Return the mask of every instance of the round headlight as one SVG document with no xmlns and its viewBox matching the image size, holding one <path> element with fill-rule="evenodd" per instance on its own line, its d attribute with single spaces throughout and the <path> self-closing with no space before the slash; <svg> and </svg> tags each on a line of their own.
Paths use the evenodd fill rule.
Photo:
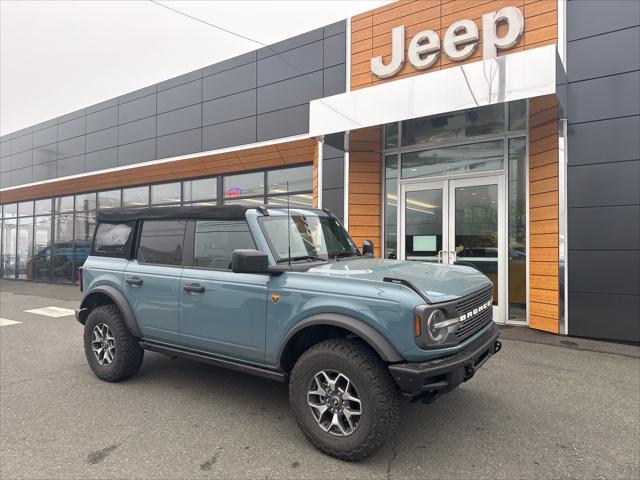
<svg viewBox="0 0 640 480">
<path fill-rule="evenodd" d="M 441 343 L 447 338 L 448 334 L 448 326 L 445 322 L 446 318 L 442 310 L 437 309 L 430 313 L 427 322 L 427 331 L 430 338 L 436 343 Z"/>
</svg>

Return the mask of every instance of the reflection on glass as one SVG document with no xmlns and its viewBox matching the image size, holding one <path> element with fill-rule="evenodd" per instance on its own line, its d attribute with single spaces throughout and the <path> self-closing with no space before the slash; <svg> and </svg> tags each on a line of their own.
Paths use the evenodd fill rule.
<svg viewBox="0 0 640 480">
<path fill-rule="evenodd" d="M 96 193 L 90 193 L 84 194 L 76 195 L 75 200 L 75 211 L 86 211 L 95 210 L 96 206 Z"/>
<path fill-rule="evenodd" d="M 313 208 L 313 196 L 310 192 L 309 194 L 293 194 L 288 196 L 288 199 L 286 195 L 282 196 L 268 197 L 267 199 L 267 203 L 269 206 L 276 207 L 287 208 L 287 199 L 289 202 L 290 208 Z"/>
<path fill-rule="evenodd" d="M 443 250 L 443 189 L 433 189 L 420 191 L 407 192 L 405 198 L 405 259 L 435 262 L 439 262 L 438 252 Z"/>
<path fill-rule="evenodd" d="M 257 172 L 255 173 L 251 173 L 224 177 L 224 199 L 231 199 L 244 196 L 259 195 L 264 195 L 264 172 Z"/>
<path fill-rule="evenodd" d="M 526 121 L 527 105 L 526 100 L 520 100 L 509 103 L 509 130 L 513 131 L 516 130 L 524 130 L 526 127 Z"/>
<path fill-rule="evenodd" d="M 384 229 L 385 235 L 385 258 L 397 259 L 397 223 L 398 191 L 397 181 L 398 173 L 398 164 L 397 155 L 389 155 L 385 157 L 385 203 L 384 207 L 385 221 Z"/>
<path fill-rule="evenodd" d="M 494 283 L 494 304 L 497 305 L 498 283 L 498 185 L 479 185 L 467 187 L 459 187 L 455 189 L 455 250 L 458 262 L 471 263 Z"/>
<path fill-rule="evenodd" d="M 77 213 L 75 217 L 74 241 L 74 274 L 73 279 L 76 280 L 78 269 L 83 265 L 89 254 L 95 226 L 95 212 L 88 212 L 86 213 Z"/>
<path fill-rule="evenodd" d="M 385 125 L 385 148 L 398 148 L 398 124 L 399 123 L 396 122 Z"/>
<path fill-rule="evenodd" d="M 98 208 L 102 209 L 107 208 L 119 208 L 121 205 L 121 192 L 118 188 L 118 190 L 114 190 L 98 192 Z"/>
<path fill-rule="evenodd" d="M 31 257 L 33 249 L 33 217 L 19 218 L 18 228 L 17 249 L 17 255 L 16 260 L 17 266 L 18 278 L 24 279 L 28 278 L 32 278 L 32 272 L 28 271 L 28 259 Z"/>
<path fill-rule="evenodd" d="M 47 281 L 50 280 L 50 274 L 52 253 L 51 238 L 51 217 L 47 215 L 45 216 L 36 216 L 34 222 L 34 255 L 28 260 L 27 271 L 27 279 L 31 273 L 33 280 Z"/>
<path fill-rule="evenodd" d="M 151 186 L 151 204 L 176 203 L 180 203 L 181 199 L 181 182 L 176 182 L 174 183 L 170 183 L 154 185 Z"/>
<path fill-rule="evenodd" d="M 260 205 L 264 205 L 264 197 L 260 196 L 262 197 L 246 198 L 225 199 L 224 202 L 225 205 L 239 205 L 249 207 L 255 207 Z"/>
<path fill-rule="evenodd" d="M 53 280 L 60 282 L 73 282 L 73 214 L 60 214 L 55 216 L 53 255 Z"/>
<path fill-rule="evenodd" d="M 20 202 L 18 205 L 18 212 L 20 217 L 28 216 L 32 216 L 34 211 L 34 205 L 33 201 L 29 201 L 25 202 Z"/>
<path fill-rule="evenodd" d="M 204 200 L 215 200 L 217 197 L 217 178 L 210 178 L 183 182 L 183 190 L 184 202 L 194 202 Z M 215 206 L 215 201 L 213 203 Z"/>
<path fill-rule="evenodd" d="M 35 203 L 35 214 L 37 215 L 46 214 L 50 214 L 52 209 L 52 199 L 43 199 L 41 200 L 36 200 Z"/>
<path fill-rule="evenodd" d="M 149 203 L 149 187 L 146 186 L 142 187 L 137 187 L 125 189 L 123 191 L 123 207 L 136 207 L 147 206 Z"/>
<path fill-rule="evenodd" d="M 292 192 L 308 190 L 312 190 L 313 167 L 311 165 L 285 169 L 280 169 L 267 172 L 268 184 L 268 193 L 277 194 L 287 193 L 287 181 L 288 183 L 288 192 Z"/>
<path fill-rule="evenodd" d="M 3 218 L 13 218 L 17 216 L 17 205 L 18 204 L 15 203 L 11 204 L 7 204 L 3 205 Z"/>
<path fill-rule="evenodd" d="M 2 276 L 5 278 L 15 278 L 16 266 L 16 249 L 17 227 L 17 218 L 5 218 L 2 231 Z"/>
<path fill-rule="evenodd" d="M 453 174 L 470 173 L 497 170 L 502 169 L 504 164 L 503 140 L 486 142 L 406 153 L 402 155 L 402 179 L 435 176 Z"/>
<path fill-rule="evenodd" d="M 508 193 L 508 229 L 509 313 L 509 320 L 526 321 L 526 138 L 517 138 L 509 140 L 509 170 Z"/>
<path fill-rule="evenodd" d="M 457 141 L 476 136 L 503 132 L 505 129 L 504 104 L 498 104 L 435 116 L 419 118 L 405 121 L 402 126 L 402 147 L 440 141 Z"/>
<path fill-rule="evenodd" d="M 73 211 L 74 207 L 74 196 L 68 196 L 66 197 L 58 197 L 54 199 L 55 209 L 55 213 L 62 212 Z"/>
</svg>

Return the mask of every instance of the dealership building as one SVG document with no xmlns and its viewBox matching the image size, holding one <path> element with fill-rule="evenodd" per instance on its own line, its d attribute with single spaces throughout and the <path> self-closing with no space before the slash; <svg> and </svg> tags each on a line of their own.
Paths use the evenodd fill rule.
<svg viewBox="0 0 640 480">
<path fill-rule="evenodd" d="M 2 205 L 1 272 L 4 279 L 73 283 L 88 253 L 98 210 L 112 207 L 185 204 L 312 207 L 329 209 L 339 217 L 358 245 L 372 239 L 377 257 L 445 263 L 472 263 L 494 282 L 494 320 L 559 334 L 640 342 L 640 1 L 486 0 L 400 1 L 6 135 L 1 137 L 0 201 Z"/>
</svg>

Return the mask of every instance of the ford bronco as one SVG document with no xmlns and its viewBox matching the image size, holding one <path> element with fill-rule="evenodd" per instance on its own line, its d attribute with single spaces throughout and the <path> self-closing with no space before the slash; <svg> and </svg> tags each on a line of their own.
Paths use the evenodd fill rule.
<svg viewBox="0 0 640 480">
<path fill-rule="evenodd" d="M 321 451 L 344 460 L 359 460 L 377 450 L 397 425 L 400 396 L 429 401 L 468 380 L 500 347 L 497 328 L 492 320 L 492 283 L 472 267 L 378 259 L 373 257 L 373 243 L 365 241 L 361 252 L 338 219 L 328 210 L 195 206 L 100 210 L 91 251 L 80 272 L 80 287 L 85 293 L 75 316 L 84 327 L 84 349 L 89 366 L 99 379 L 114 382 L 132 377 L 140 368 L 145 350 L 196 360 L 288 383 L 291 408 L 305 436 Z"/>
</svg>

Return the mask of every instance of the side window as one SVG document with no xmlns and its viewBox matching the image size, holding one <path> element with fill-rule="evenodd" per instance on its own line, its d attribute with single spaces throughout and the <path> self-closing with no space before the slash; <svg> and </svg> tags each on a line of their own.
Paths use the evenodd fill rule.
<svg viewBox="0 0 640 480">
<path fill-rule="evenodd" d="M 245 221 L 201 220 L 196 221 L 194 253 L 194 267 L 220 269 L 231 269 L 232 252 L 236 249 L 255 249 L 255 244 Z"/>
<path fill-rule="evenodd" d="M 93 247 L 93 254 L 97 255 L 108 256 L 127 257 L 130 251 L 130 240 L 133 224 L 127 223 L 102 223 L 97 226 Z"/>
<path fill-rule="evenodd" d="M 182 264 L 182 259 L 185 231 L 187 222 L 184 220 L 176 220 L 166 221 L 144 221 L 142 228 L 137 254 L 137 258 L 140 263 L 147 263 L 178 266 Z"/>
</svg>

